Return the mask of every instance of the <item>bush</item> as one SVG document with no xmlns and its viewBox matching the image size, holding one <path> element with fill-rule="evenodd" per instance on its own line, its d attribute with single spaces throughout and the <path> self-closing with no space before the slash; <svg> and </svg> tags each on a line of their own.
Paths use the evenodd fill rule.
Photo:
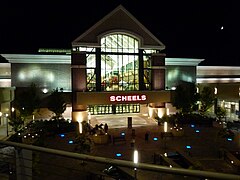
<svg viewBox="0 0 240 180">
<path fill-rule="evenodd" d="M 209 117 L 199 114 L 193 114 L 191 113 L 187 114 L 183 114 L 177 113 L 177 114 L 169 116 L 169 121 L 168 121 L 169 123 L 174 125 L 175 124 L 183 125 L 190 124 L 195 124 L 201 126 L 203 126 L 212 127 L 213 121 L 216 119 Z"/>
</svg>

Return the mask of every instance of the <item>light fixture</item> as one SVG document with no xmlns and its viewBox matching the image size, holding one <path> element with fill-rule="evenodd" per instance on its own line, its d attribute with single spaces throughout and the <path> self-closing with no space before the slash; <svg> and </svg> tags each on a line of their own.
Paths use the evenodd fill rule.
<svg viewBox="0 0 240 180">
<path fill-rule="evenodd" d="M 214 94 L 216 95 L 218 92 L 218 90 L 216 86 L 214 89 Z"/>
<path fill-rule="evenodd" d="M 164 122 L 164 132 L 167 132 L 167 122 Z"/>
<path fill-rule="evenodd" d="M 45 94 L 48 93 L 48 89 L 46 88 L 45 88 L 41 91 Z"/>
<path fill-rule="evenodd" d="M 134 163 L 138 163 L 138 151 L 136 150 L 134 150 Z"/>
</svg>

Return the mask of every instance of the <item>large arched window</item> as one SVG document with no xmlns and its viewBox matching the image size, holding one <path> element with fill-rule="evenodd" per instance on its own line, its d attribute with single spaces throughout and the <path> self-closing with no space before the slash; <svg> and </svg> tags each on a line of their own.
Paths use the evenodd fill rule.
<svg viewBox="0 0 240 180">
<path fill-rule="evenodd" d="M 101 38 L 101 83 L 102 91 L 125 91 L 138 90 L 139 88 L 138 72 L 139 66 L 139 58 L 138 53 L 139 43 L 137 39 L 131 36 L 124 34 L 117 33 L 115 34 L 110 34 L 106 35 Z"/>
</svg>

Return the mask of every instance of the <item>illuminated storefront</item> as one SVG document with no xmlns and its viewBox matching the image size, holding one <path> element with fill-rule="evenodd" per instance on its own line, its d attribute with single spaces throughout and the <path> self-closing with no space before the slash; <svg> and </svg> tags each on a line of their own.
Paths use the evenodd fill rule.
<svg viewBox="0 0 240 180">
<path fill-rule="evenodd" d="M 145 27 L 122 6 L 119 6 L 100 20 L 72 42 L 72 49 L 67 51 L 43 49 L 39 51 L 42 54 L 2 54 L 10 63 L 11 74 L 10 78 L 6 80 L 9 86 L 20 87 L 28 87 L 32 82 L 37 84 L 41 89 L 43 94 L 48 95 L 50 91 L 56 88 L 60 88 L 65 92 L 71 94 L 72 98 L 71 106 L 72 110 L 72 119 L 76 121 L 87 120 L 89 114 L 95 115 L 100 114 L 142 113 L 147 113 L 149 117 L 155 117 L 174 112 L 174 107 L 171 106 L 171 93 L 181 81 L 196 83 L 198 76 L 196 68 L 203 59 L 177 58 L 166 58 L 164 51 L 165 45 L 160 41 Z M 231 103 L 227 105 L 232 107 Z"/>
<path fill-rule="evenodd" d="M 72 42 L 71 66 L 72 70 L 72 93 L 73 99 L 72 103 L 73 119 L 79 121 L 78 119 L 87 119 L 88 111 L 92 114 L 138 113 L 147 112 L 150 117 L 161 116 L 167 112 L 167 104 L 171 102 L 171 91 L 177 86 L 180 81 L 196 82 L 196 67 L 203 59 L 165 58 L 163 51 L 165 48 L 164 44 L 160 41 L 123 7 L 119 6 L 107 15 Z"/>
<path fill-rule="evenodd" d="M 112 113 L 141 112 L 141 104 L 149 103 L 144 92 L 153 91 L 159 91 L 158 94 L 165 93 L 165 54 L 161 52 L 166 47 L 124 8 L 119 6 L 111 12 L 72 42 L 72 68 L 73 118 L 77 120 L 81 115 L 83 119 L 87 118 L 88 111 L 93 114 Z M 170 98 L 165 101 L 157 99 L 151 102 L 153 107 L 165 108 L 165 103 L 171 101 Z M 94 101 L 89 99 L 85 104 L 82 95 L 91 97 Z"/>
</svg>

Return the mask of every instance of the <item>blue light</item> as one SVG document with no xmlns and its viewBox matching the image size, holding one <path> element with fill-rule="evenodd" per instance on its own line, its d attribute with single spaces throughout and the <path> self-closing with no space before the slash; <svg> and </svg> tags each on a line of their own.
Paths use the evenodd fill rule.
<svg viewBox="0 0 240 180">
<path fill-rule="evenodd" d="M 198 133 L 201 131 L 197 130 L 194 132 Z"/>
<path fill-rule="evenodd" d="M 187 149 L 191 149 L 191 146 L 187 145 L 186 147 Z"/>
<path fill-rule="evenodd" d="M 227 138 L 228 141 L 232 141 L 232 138 Z"/>
<path fill-rule="evenodd" d="M 125 136 L 125 132 L 121 132 L 121 136 Z"/>
<path fill-rule="evenodd" d="M 73 144 L 73 140 L 69 140 L 68 142 L 69 144 Z"/>
<path fill-rule="evenodd" d="M 154 141 L 158 141 L 158 138 L 156 137 L 153 138 Z"/>
<path fill-rule="evenodd" d="M 60 138 L 61 136 L 62 138 L 66 136 L 64 134 L 60 134 Z"/>
<path fill-rule="evenodd" d="M 120 153 L 116 153 L 116 157 L 121 157 L 123 155 Z"/>
<path fill-rule="evenodd" d="M 191 127 L 194 128 L 196 126 L 192 124 L 191 123 Z"/>
</svg>

